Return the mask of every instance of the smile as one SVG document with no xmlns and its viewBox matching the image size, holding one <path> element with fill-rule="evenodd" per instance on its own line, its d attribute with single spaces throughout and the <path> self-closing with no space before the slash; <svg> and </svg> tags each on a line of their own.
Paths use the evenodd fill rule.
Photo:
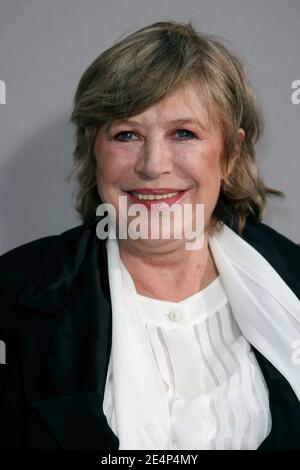
<svg viewBox="0 0 300 470">
<path fill-rule="evenodd" d="M 160 204 L 164 203 L 169 205 L 169 206 L 181 200 L 187 192 L 189 190 L 178 190 L 171 188 L 150 189 L 146 188 L 141 188 L 143 189 L 138 189 L 127 191 L 134 203 L 140 203 L 146 206 L 146 207 L 150 207 L 156 204 Z"/>
<path fill-rule="evenodd" d="M 179 192 L 168 193 L 166 194 L 161 195 L 149 194 L 143 194 L 132 192 L 133 196 L 139 199 L 140 200 L 159 200 L 161 199 L 170 198 L 178 194 Z"/>
</svg>

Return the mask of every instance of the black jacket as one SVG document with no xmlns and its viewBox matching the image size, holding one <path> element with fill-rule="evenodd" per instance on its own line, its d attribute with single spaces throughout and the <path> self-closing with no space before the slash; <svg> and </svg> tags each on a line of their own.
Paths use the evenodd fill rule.
<svg viewBox="0 0 300 470">
<path fill-rule="evenodd" d="M 105 244 L 96 237 L 95 224 L 78 226 L 59 235 L 47 237 L 25 244 L 5 254 L 0 257 L 0 288 L 1 292 L 0 339 L 6 343 L 6 364 L 0 364 L 0 449 L 118 449 L 119 440 L 108 425 L 102 406 L 111 345 L 112 317 Z M 272 431 L 258 449 L 300 449 L 300 403 L 285 378 L 258 351 L 253 348 L 268 387 L 272 420 Z M 298 246 L 265 224 L 248 221 L 241 236 L 267 259 L 296 295 L 300 298 L 300 250 Z"/>
</svg>

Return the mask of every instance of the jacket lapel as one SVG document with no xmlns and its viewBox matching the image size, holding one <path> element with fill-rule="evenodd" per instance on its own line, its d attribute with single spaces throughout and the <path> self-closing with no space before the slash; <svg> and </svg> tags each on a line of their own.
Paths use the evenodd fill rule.
<svg viewBox="0 0 300 470">
<path fill-rule="evenodd" d="M 283 450 L 299 449 L 300 417 L 300 407 L 298 399 L 293 390 L 287 381 L 273 365 L 258 351 L 252 345 L 252 348 L 265 379 L 269 393 L 269 403 L 272 420 L 272 426 L 269 434 L 259 447 L 258 450 L 274 450 L 278 449 Z"/>
<path fill-rule="evenodd" d="M 272 419 L 272 425 L 270 433 L 260 446 L 258 450 L 295 449 L 299 449 L 300 417 L 300 405 L 297 397 L 290 385 L 278 370 L 258 351 L 252 345 L 252 349 L 255 355 L 262 372 L 269 392 L 269 401 Z M 274 231 L 264 224 L 258 224 L 249 221 L 246 225 L 242 237 L 251 245 L 269 262 L 299 299 L 300 299 L 300 279 L 299 275 L 300 255 L 300 251 L 296 245 L 277 232 L 275 239 Z"/>
<path fill-rule="evenodd" d="M 67 449 L 91 449 L 118 448 L 118 439 L 108 425 L 102 407 L 111 343 L 111 316 L 108 281 L 106 269 L 105 246 L 94 236 L 94 232 L 87 230 L 76 240 L 69 240 L 67 244 L 61 247 L 60 255 L 45 272 L 35 276 L 18 299 L 24 313 L 19 333 L 20 349 L 26 397 L 29 405 L 28 416 L 30 439 L 29 448 L 50 447 L 61 447 Z"/>
</svg>

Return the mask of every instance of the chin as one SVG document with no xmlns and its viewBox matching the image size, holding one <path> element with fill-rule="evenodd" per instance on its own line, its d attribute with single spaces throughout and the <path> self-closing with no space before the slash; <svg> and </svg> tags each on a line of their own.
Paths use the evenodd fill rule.
<svg viewBox="0 0 300 470">
<path fill-rule="evenodd" d="M 166 253 L 175 251 L 180 250 L 185 248 L 185 240 L 183 239 L 138 239 L 136 240 L 130 240 L 130 243 L 134 243 L 138 248 L 138 246 L 146 252 Z"/>
</svg>

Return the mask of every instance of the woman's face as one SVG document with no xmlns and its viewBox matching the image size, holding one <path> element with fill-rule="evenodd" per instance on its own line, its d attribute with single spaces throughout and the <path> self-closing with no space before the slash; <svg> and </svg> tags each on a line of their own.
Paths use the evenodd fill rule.
<svg viewBox="0 0 300 470">
<path fill-rule="evenodd" d="M 95 145 L 95 151 L 97 166 L 97 183 L 99 194 L 103 202 L 113 204 L 118 215 L 119 196 L 126 196 L 128 207 L 135 203 L 142 203 L 149 211 L 152 205 L 164 202 L 168 204 L 204 204 L 204 223 L 206 228 L 217 201 L 222 175 L 220 163 L 223 147 L 223 141 L 220 129 L 209 123 L 207 111 L 197 89 L 191 83 L 164 98 L 144 111 L 124 121 L 115 121 L 100 126 Z M 156 200 L 157 195 L 169 194 L 167 198 Z M 173 197 L 169 193 L 175 193 Z M 149 195 L 145 200 L 145 194 Z"/>
</svg>

